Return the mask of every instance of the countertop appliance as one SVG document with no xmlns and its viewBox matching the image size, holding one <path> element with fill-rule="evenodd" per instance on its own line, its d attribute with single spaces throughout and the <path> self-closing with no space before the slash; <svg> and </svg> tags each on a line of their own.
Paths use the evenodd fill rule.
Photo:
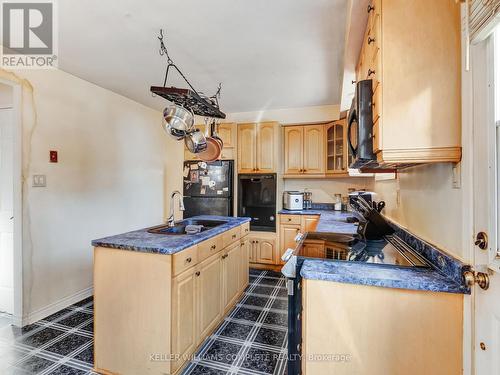
<svg viewBox="0 0 500 375">
<path fill-rule="evenodd" d="M 303 210 L 304 208 L 304 194 L 303 192 L 295 191 L 286 191 L 284 192 L 283 193 L 283 208 L 289 210 Z"/>
<path fill-rule="evenodd" d="M 196 161 L 185 161 L 183 173 L 183 190 L 185 211 L 184 212 L 184 218 L 188 218 L 199 215 L 233 216 L 233 182 L 234 160 L 225 160 L 223 161 L 208 162 Z"/>
<path fill-rule="evenodd" d="M 276 207 L 277 189 L 276 174 L 257 174 L 245 175 L 243 174 L 238 176 L 238 217 L 251 217 L 250 228 L 253 231 L 259 231 L 276 232 Z"/>
<path fill-rule="evenodd" d="M 372 98 L 373 96 L 372 79 L 357 82 L 355 92 L 348 118 L 348 126 L 347 135 L 350 152 L 352 156 L 352 161 L 349 167 L 352 169 L 359 169 L 365 166 L 376 164 L 376 157 L 373 151 L 373 129 Z"/>
</svg>

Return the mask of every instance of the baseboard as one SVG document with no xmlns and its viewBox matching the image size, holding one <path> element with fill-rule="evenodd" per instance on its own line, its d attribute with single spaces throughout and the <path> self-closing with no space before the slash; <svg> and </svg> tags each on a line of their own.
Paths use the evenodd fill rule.
<svg viewBox="0 0 500 375">
<path fill-rule="evenodd" d="M 65 297 L 59 300 L 44 307 L 34 311 L 22 317 L 21 325 L 23 326 L 34 323 L 51 315 L 69 306 L 93 295 L 93 286 L 85 289 L 71 295 Z"/>
</svg>

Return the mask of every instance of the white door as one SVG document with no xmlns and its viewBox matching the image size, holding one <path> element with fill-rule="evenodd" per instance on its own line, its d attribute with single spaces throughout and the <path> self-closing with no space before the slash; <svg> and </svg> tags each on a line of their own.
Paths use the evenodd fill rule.
<svg viewBox="0 0 500 375">
<path fill-rule="evenodd" d="M 489 277 L 490 284 L 488 289 L 484 290 L 476 284 L 473 288 L 473 300 L 474 306 L 473 349 L 474 357 L 472 361 L 475 375 L 500 374 L 500 255 L 498 241 L 499 236 L 498 219 L 500 198 L 499 194 L 500 158 L 500 33 L 496 32 L 496 38 L 492 37 L 485 41 L 472 47 L 473 102 L 474 161 L 473 165 L 474 213 L 474 236 L 481 232 L 487 233 L 489 243 L 485 249 L 475 246 L 474 251 L 474 267 L 476 272 L 486 273 Z"/>
<path fill-rule="evenodd" d="M 0 109 L 0 311 L 13 313 L 13 154 L 13 109 Z"/>
</svg>

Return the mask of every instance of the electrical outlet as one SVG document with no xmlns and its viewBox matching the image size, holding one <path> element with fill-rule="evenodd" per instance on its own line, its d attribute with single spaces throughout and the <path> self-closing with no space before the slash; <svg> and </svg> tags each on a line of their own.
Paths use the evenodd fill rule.
<svg viewBox="0 0 500 375">
<path fill-rule="evenodd" d="M 461 163 L 454 163 L 452 166 L 452 187 L 455 189 L 460 189 L 461 187 Z"/>
<path fill-rule="evenodd" d="M 33 179 L 32 184 L 33 187 L 46 187 L 46 175 L 33 175 Z"/>
</svg>

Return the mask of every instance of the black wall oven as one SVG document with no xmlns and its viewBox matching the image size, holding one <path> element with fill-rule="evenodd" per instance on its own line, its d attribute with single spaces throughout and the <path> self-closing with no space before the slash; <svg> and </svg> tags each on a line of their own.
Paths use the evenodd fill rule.
<svg viewBox="0 0 500 375">
<path fill-rule="evenodd" d="M 254 231 L 262 231 L 275 232 L 276 230 L 276 182 L 276 174 L 253 174 L 249 175 L 238 175 L 238 217 L 251 217 L 250 229 Z"/>
<path fill-rule="evenodd" d="M 349 151 L 352 156 L 352 162 L 349 168 L 358 169 L 376 164 L 376 157 L 373 151 L 373 115 L 372 106 L 373 97 L 372 80 L 363 80 L 356 83 L 356 92 L 354 96 L 348 118 L 348 130 L 347 135 L 349 147 Z"/>
</svg>

